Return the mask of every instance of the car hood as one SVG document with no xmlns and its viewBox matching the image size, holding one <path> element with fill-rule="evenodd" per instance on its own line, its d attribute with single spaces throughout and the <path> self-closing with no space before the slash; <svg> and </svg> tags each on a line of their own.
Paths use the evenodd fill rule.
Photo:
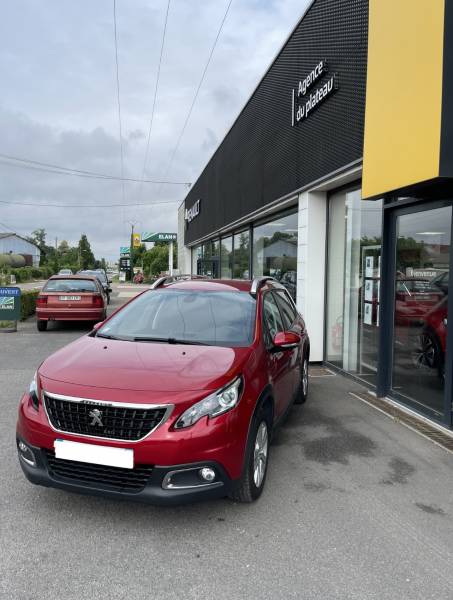
<svg viewBox="0 0 453 600">
<path fill-rule="evenodd" d="M 167 392 L 177 392 L 203 390 L 213 390 L 223 385 L 240 373 L 242 365 L 251 352 L 250 348 L 230 348 L 210 346 L 183 345 L 149 342 L 132 342 L 84 336 L 49 357 L 40 367 L 39 374 L 46 379 L 77 386 L 123 390 Z"/>
</svg>

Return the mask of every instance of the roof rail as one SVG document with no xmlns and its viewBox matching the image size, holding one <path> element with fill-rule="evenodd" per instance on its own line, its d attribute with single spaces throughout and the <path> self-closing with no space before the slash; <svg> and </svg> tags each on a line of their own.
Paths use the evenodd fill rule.
<svg viewBox="0 0 453 600">
<path fill-rule="evenodd" d="M 252 285 L 250 290 L 250 294 L 252 297 L 256 297 L 260 287 L 266 283 L 268 281 L 273 281 L 277 282 L 277 281 L 274 277 L 268 276 L 261 276 L 253 279 Z"/>
<path fill-rule="evenodd" d="M 200 275 L 181 274 L 179 275 L 169 275 L 163 276 L 159 278 L 152 284 L 151 283 L 150 289 L 154 289 L 164 286 L 162 285 L 173 283 L 179 281 L 194 280 L 203 279 L 209 279 L 208 277 Z"/>
</svg>

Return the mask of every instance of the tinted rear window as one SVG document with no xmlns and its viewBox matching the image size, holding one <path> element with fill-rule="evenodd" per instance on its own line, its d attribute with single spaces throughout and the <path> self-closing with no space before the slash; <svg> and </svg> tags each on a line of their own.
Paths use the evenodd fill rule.
<svg viewBox="0 0 453 600">
<path fill-rule="evenodd" d="M 256 306 L 256 302 L 248 293 L 234 292 L 214 292 L 186 290 L 159 291 L 155 290 L 142 294 L 111 319 L 99 330 L 99 334 L 111 336 L 127 340 L 132 340 L 137 337 L 143 337 L 167 339 L 172 338 L 189 342 L 220 346 L 233 347 L 249 346 L 253 340 Z"/>
<path fill-rule="evenodd" d="M 44 285 L 43 291 L 50 292 L 56 291 L 57 292 L 81 292 L 85 291 L 90 292 L 98 292 L 95 282 L 91 280 L 77 279 L 55 279 L 53 280 L 49 280 L 45 286 Z"/>
</svg>

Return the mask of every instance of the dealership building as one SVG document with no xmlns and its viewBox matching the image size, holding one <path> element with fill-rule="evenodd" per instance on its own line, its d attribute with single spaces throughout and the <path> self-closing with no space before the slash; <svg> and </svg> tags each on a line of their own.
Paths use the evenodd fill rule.
<svg viewBox="0 0 453 600">
<path fill-rule="evenodd" d="M 362 381 L 380 397 L 386 397 L 446 427 L 452 427 L 452 363 L 453 323 L 448 320 L 452 226 L 453 180 L 453 0 L 313 0 L 179 208 L 178 254 L 180 271 L 226 279 L 270 275 L 285 284 L 307 322 L 311 340 L 311 359 Z"/>
</svg>

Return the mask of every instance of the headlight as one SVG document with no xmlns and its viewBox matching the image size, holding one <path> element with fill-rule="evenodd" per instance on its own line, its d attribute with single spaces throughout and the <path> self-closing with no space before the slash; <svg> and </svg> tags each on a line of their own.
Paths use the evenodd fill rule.
<svg viewBox="0 0 453 600">
<path fill-rule="evenodd" d="M 227 386 L 198 402 L 184 412 L 179 418 L 175 425 L 177 429 L 191 426 L 204 416 L 215 417 L 229 411 L 237 405 L 239 400 L 243 380 L 239 377 Z"/>
<path fill-rule="evenodd" d="M 37 372 L 35 372 L 34 376 L 30 384 L 29 389 L 29 394 L 32 401 L 32 403 L 35 409 L 38 410 L 39 403 L 38 392 L 37 376 Z"/>
</svg>

